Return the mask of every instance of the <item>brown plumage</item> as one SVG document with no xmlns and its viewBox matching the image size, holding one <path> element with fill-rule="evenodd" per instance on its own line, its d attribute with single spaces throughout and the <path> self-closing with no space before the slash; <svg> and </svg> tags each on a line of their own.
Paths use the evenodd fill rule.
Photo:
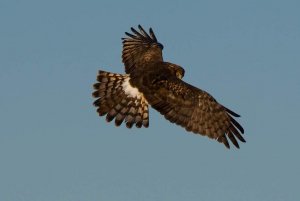
<svg viewBox="0 0 300 201">
<path fill-rule="evenodd" d="M 242 135 L 244 131 L 242 127 L 233 117 L 239 117 L 239 115 L 218 103 L 210 94 L 183 81 L 184 69 L 178 65 L 163 61 L 162 53 L 163 45 L 159 43 L 152 29 L 149 30 L 149 34 L 139 25 L 139 31 L 131 28 L 132 33 L 125 33 L 128 37 L 123 39 L 123 48 L 122 57 L 126 74 L 117 74 L 101 71 L 100 70 L 97 78 L 98 82 L 94 86 L 94 90 L 93 96 L 98 99 L 93 104 L 98 108 L 97 111 L 101 116 L 106 115 L 107 122 L 115 119 L 115 123 L 118 127 L 125 120 L 127 128 L 131 128 L 134 124 L 138 127 L 148 127 L 149 121 L 148 104 L 161 113 L 169 121 L 183 127 L 188 131 L 206 136 L 222 143 L 228 148 L 230 147 L 227 137 L 239 149 L 238 141 L 246 142 Z"/>
<path fill-rule="evenodd" d="M 126 75 L 116 74 L 103 71 L 99 71 L 97 78 L 98 83 L 94 84 L 94 88 L 93 97 L 98 98 L 94 103 L 95 106 L 98 107 L 97 111 L 101 117 L 102 116 L 107 115 L 105 119 L 109 122 L 115 118 L 115 125 L 120 126 L 125 119 L 127 128 L 131 128 L 135 123 L 136 127 L 142 127 L 140 126 L 148 127 L 149 123 L 148 114 L 148 105 L 146 101 L 143 96 L 137 97 L 133 97 L 129 94 L 126 93 L 126 84 L 130 78 Z"/>
</svg>

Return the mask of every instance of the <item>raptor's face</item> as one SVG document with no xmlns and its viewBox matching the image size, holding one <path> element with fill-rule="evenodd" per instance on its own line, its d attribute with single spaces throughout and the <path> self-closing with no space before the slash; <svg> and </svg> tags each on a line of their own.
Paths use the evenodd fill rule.
<svg viewBox="0 0 300 201">
<path fill-rule="evenodd" d="M 178 66 L 179 68 L 176 69 L 176 77 L 180 79 L 182 79 L 184 76 L 185 71 L 184 70 L 182 67 Z"/>
<path fill-rule="evenodd" d="M 173 71 L 177 78 L 182 79 L 184 75 L 185 71 L 181 66 L 175 64 L 169 63 L 168 64 L 169 68 Z"/>
</svg>

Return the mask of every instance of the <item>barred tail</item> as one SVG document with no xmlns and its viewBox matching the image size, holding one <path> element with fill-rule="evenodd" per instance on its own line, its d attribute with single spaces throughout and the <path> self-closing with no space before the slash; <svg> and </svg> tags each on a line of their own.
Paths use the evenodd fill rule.
<svg viewBox="0 0 300 201">
<path fill-rule="evenodd" d="M 131 128 L 134 124 L 139 128 L 143 126 L 148 128 L 149 122 L 148 104 L 143 95 L 143 94 L 138 91 L 137 88 L 132 87 L 129 82 L 130 78 L 128 74 L 119 74 L 111 73 L 103 71 L 99 71 L 97 78 L 98 82 L 93 85 L 95 90 L 92 97 L 97 98 L 94 104 L 100 116 L 106 115 L 106 120 L 109 122 L 115 119 L 115 125 L 120 126 L 125 119 L 127 128 Z"/>
</svg>

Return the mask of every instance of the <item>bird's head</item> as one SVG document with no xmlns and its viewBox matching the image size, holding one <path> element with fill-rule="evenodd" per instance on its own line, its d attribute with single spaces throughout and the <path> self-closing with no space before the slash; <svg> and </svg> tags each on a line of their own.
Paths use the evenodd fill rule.
<svg viewBox="0 0 300 201">
<path fill-rule="evenodd" d="M 166 63 L 168 64 L 168 68 L 170 69 L 173 74 L 174 72 L 174 76 L 175 74 L 177 78 L 182 79 L 184 76 L 185 71 L 181 66 L 171 63 Z"/>
</svg>

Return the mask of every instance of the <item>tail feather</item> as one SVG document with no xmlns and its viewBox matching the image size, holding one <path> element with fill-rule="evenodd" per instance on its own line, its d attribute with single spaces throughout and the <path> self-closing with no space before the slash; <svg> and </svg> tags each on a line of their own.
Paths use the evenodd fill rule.
<svg viewBox="0 0 300 201">
<path fill-rule="evenodd" d="M 101 117 L 102 116 L 106 115 L 106 120 L 109 122 L 115 119 L 115 126 L 120 126 L 124 120 L 128 128 L 130 128 L 135 124 L 139 128 L 143 126 L 148 128 L 149 124 L 148 104 L 143 95 L 135 88 L 130 85 L 129 81 L 130 77 L 126 74 L 116 74 L 103 71 L 99 71 L 97 78 L 98 82 L 93 85 L 95 90 L 92 94 L 94 98 L 98 98 L 94 102 L 94 106 L 97 107 L 97 111 Z"/>
</svg>

